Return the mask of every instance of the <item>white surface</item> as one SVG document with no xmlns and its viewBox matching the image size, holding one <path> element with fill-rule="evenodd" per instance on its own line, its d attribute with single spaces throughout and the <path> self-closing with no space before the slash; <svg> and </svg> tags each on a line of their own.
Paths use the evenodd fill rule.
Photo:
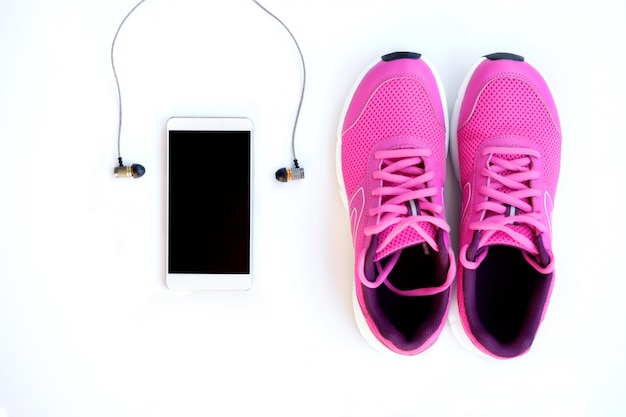
<svg viewBox="0 0 626 417">
<path fill-rule="evenodd" d="M 0 8 L 0 356 L 0 415 L 5 416 L 393 416 L 624 416 L 625 291 L 623 193 L 625 62 L 623 51 L 625 6 L 621 0 L 575 1 L 309 1 L 267 0 L 263 3 L 287 23 L 301 43 L 309 69 L 309 82 L 297 137 L 298 155 L 308 179 L 282 185 L 273 178 L 275 169 L 289 164 L 291 124 L 299 92 L 299 57 L 283 29 L 250 1 L 148 0 L 127 23 L 118 40 L 117 61 L 125 108 L 122 153 L 126 163 L 144 163 L 147 175 L 138 180 L 115 180 L 111 172 L 116 162 L 116 93 L 108 53 L 114 30 L 135 1 L 2 1 Z M 529 355 L 507 362 L 476 356 L 461 348 L 446 326 L 438 342 L 425 353 L 411 359 L 381 354 L 367 344 L 357 330 L 351 311 L 352 250 L 347 217 L 337 190 L 334 165 L 335 133 L 340 111 L 354 80 L 372 59 L 387 52 L 409 49 L 423 53 L 440 72 L 451 105 L 466 71 L 482 54 L 506 50 L 524 55 L 540 68 L 555 94 L 564 130 L 563 161 L 554 217 L 557 281 L 547 318 Z M 256 126 L 255 278 L 252 290 L 243 293 L 173 292 L 164 287 L 164 131 L 169 116 L 248 116 Z M 458 217 L 459 191 L 449 180 L 447 208 L 453 225 Z"/>
</svg>

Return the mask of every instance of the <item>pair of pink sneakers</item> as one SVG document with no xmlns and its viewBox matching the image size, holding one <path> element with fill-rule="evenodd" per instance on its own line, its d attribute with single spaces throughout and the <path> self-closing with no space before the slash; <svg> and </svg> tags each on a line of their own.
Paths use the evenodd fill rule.
<svg viewBox="0 0 626 417">
<path fill-rule="evenodd" d="M 340 123 L 337 147 L 337 171 L 344 201 L 348 210 L 355 253 L 354 284 L 354 309 L 359 328 L 369 342 L 406 356 L 420 353 L 433 344 L 443 329 L 451 302 L 452 284 L 457 276 L 457 299 L 450 315 L 463 325 L 463 333 L 480 351 L 497 358 L 513 358 L 528 351 L 546 311 L 554 280 L 554 259 L 551 247 L 551 218 L 560 165 L 561 133 L 557 111 L 551 94 L 541 75 L 520 56 L 501 52 L 484 56 L 468 75 L 461 88 L 451 117 L 450 146 L 452 163 L 462 190 L 458 268 L 450 243 L 450 228 L 445 217 L 444 192 L 449 131 L 446 101 L 442 85 L 434 69 L 419 53 L 397 52 L 383 56 L 357 82 Z"/>
</svg>

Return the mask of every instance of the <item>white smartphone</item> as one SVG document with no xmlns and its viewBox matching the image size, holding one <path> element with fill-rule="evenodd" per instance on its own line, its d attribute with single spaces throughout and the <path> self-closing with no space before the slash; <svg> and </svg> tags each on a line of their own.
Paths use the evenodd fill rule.
<svg viewBox="0 0 626 417">
<path fill-rule="evenodd" d="M 176 118 L 168 119 L 166 141 L 166 283 L 169 289 L 244 290 L 250 289 L 252 282 L 252 218 L 253 196 L 253 127 L 251 121 L 245 118 Z"/>
</svg>

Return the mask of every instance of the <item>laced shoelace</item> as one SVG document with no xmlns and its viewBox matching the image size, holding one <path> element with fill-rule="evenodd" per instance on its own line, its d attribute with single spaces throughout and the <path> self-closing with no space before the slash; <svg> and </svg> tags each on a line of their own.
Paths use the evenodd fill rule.
<svg viewBox="0 0 626 417">
<path fill-rule="evenodd" d="M 485 196 L 485 200 L 477 204 L 474 209 L 482 214 L 480 220 L 469 225 L 470 230 L 482 232 L 476 249 L 482 248 L 498 232 L 504 233 L 514 240 L 525 251 L 524 256 L 539 272 L 547 273 L 553 271 L 553 262 L 546 266 L 539 265 L 535 257 L 540 254 L 537 244 L 512 226 L 526 226 L 536 229 L 539 235 L 546 232 L 547 228 L 541 221 L 541 215 L 535 211 L 530 203 L 530 199 L 541 196 L 541 190 L 530 187 L 531 181 L 538 179 L 541 173 L 533 168 L 532 158 L 540 159 L 540 154 L 535 150 L 526 148 L 488 147 L 482 151 L 483 156 L 489 155 L 486 166 L 479 174 L 487 178 L 487 183 L 477 190 L 480 195 Z M 466 269 L 476 269 L 480 263 L 487 255 L 487 250 L 480 253 L 474 262 L 467 260 L 467 254 L 469 246 L 467 243 L 460 251 L 460 261 Z"/>
<path fill-rule="evenodd" d="M 427 185 L 435 176 L 434 172 L 424 170 L 424 158 L 431 156 L 431 151 L 427 149 L 396 149 L 392 150 L 377 151 L 374 156 L 376 160 L 381 161 L 381 169 L 373 173 L 373 179 L 382 180 L 382 186 L 372 191 L 373 196 L 381 196 L 381 205 L 370 210 L 369 216 L 380 216 L 379 222 L 364 229 L 365 235 L 370 236 L 378 234 L 391 227 L 386 237 L 377 245 L 376 253 L 380 253 L 391 244 L 394 238 L 408 228 L 415 230 L 424 241 L 435 251 L 440 251 L 437 243 L 422 225 L 426 223 L 449 232 L 450 228 L 445 220 L 435 216 L 441 213 L 444 208 L 440 205 L 432 203 L 429 199 L 438 193 L 439 189 Z M 395 292 L 410 295 L 428 295 L 440 292 L 449 286 L 450 276 L 443 287 L 412 290 L 398 290 L 386 280 L 398 259 L 401 251 L 396 251 L 382 269 L 378 263 L 378 275 L 375 281 L 371 282 L 365 279 L 361 279 L 364 285 L 370 288 L 378 288 L 383 282 Z M 419 213 L 411 213 L 409 206 L 419 207 Z"/>
</svg>

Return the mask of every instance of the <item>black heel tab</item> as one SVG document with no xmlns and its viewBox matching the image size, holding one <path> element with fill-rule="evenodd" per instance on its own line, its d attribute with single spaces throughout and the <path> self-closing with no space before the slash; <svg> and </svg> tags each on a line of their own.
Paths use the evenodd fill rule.
<svg viewBox="0 0 626 417">
<path fill-rule="evenodd" d="M 521 62 L 524 62 L 524 57 L 522 56 L 510 53 L 498 52 L 500 53 L 494 53 L 487 55 L 485 55 L 485 59 L 486 58 L 493 61 L 502 60 L 509 60 Z"/>
<path fill-rule="evenodd" d="M 381 57 L 382 61 L 387 62 L 388 62 L 400 59 L 416 59 L 416 60 L 421 58 L 421 54 L 412 52 L 396 52 L 388 54 L 387 54 Z"/>
</svg>

